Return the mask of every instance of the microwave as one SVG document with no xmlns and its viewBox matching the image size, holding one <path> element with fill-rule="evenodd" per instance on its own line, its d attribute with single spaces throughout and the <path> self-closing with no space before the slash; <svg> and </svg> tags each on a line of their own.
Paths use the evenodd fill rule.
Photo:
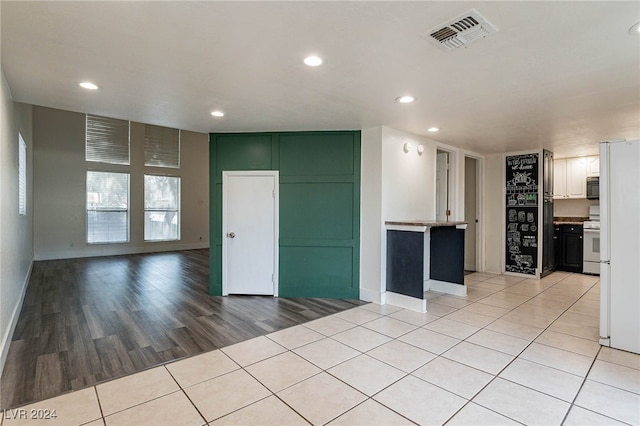
<svg viewBox="0 0 640 426">
<path fill-rule="evenodd" d="M 586 198 L 588 199 L 595 200 L 599 199 L 599 177 L 587 177 L 586 184 Z"/>
</svg>

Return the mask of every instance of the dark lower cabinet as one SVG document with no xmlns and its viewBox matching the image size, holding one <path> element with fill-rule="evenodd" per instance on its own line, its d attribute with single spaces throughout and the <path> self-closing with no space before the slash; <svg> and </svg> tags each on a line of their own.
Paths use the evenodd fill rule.
<svg viewBox="0 0 640 426">
<path fill-rule="evenodd" d="M 545 198 L 543 203 L 542 238 L 542 243 L 543 247 L 542 254 L 542 271 L 540 277 L 544 277 L 552 272 L 556 269 L 554 252 L 555 252 L 554 236 L 553 213 L 554 204 L 553 199 Z"/>
<path fill-rule="evenodd" d="M 557 225 L 553 228 L 555 229 L 554 237 L 556 253 L 556 269 L 564 271 L 581 273 L 583 269 L 583 227 L 580 225 Z"/>
<path fill-rule="evenodd" d="M 555 270 L 561 270 L 562 262 L 562 225 L 554 225 L 554 233 L 553 237 L 554 245 L 554 266 Z"/>
</svg>

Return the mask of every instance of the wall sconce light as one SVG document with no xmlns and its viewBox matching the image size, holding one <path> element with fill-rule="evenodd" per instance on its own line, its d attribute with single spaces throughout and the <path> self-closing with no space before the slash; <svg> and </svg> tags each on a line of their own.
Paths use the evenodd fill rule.
<svg viewBox="0 0 640 426">
<path fill-rule="evenodd" d="M 409 153 L 413 148 L 411 143 L 410 142 L 406 142 L 403 147 L 403 149 L 405 153 Z"/>
<path fill-rule="evenodd" d="M 417 147 L 417 151 L 419 155 L 422 155 L 424 151 L 424 146 L 421 144 L 420 143 Z"/>
</svg>

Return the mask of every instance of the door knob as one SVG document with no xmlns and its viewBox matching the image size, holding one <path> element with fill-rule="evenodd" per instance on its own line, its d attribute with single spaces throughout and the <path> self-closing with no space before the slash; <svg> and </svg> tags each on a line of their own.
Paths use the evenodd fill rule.
<svg viewBox="0 0 640 426">
<path fill-rule="evenodd" d="M 236 236 L 234 232 L 229 232 L 228 234 L 227 232 L 227 237 L 230 238 L 235 238 L 235 236 Z"/>
</svg>

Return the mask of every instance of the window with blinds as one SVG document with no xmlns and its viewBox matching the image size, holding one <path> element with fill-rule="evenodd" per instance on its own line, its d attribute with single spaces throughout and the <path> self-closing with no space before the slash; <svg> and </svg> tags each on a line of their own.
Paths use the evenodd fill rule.
<svg viewBox="0 0 640 426">
<path fill-rule="evenodd" d="M 26 201 L 27 195 L 26 190 L 27 184 L 26 180 L 27 170 L 27 166 L 26 162 L 27 158 L 26 151 L 27 149 L 26 144 L 21 134 L 19 132 L 19 157 L 18 180 L 18 189 L 19 199 L 18 201 L 19 215 L 26 215 Z"/>
<path fill-rule="evenodd" d="M 145 241 L 168 241 L 180 239 L 180 188 L 181 178 L 168 176 L 144 175 L 144 212 L 145 216 L 144 229 L 144 237 Z"/>
<path fill-rule="evenodd" d="M 145 126 L 145 145 L 144 149 L 145 157 L 145 166 L 176 168 L 180 168 L 180 130 L 147 124 Z"/>
<path fill-rule="evenodd" d="M 86 185 L 87 207 L 87 243 L 91 244 L 100 243 L 120 243 L 129 241 L 129 173 L 117 173 L 88 171 Z"/>
<path fill-rule="evenodd" d="M 103 117 L 87 114 L 86 119 L 86 160 L 94 162 L 129 165 L 130 163 L 130 123 L 129 121 Z"/>
</svg>

